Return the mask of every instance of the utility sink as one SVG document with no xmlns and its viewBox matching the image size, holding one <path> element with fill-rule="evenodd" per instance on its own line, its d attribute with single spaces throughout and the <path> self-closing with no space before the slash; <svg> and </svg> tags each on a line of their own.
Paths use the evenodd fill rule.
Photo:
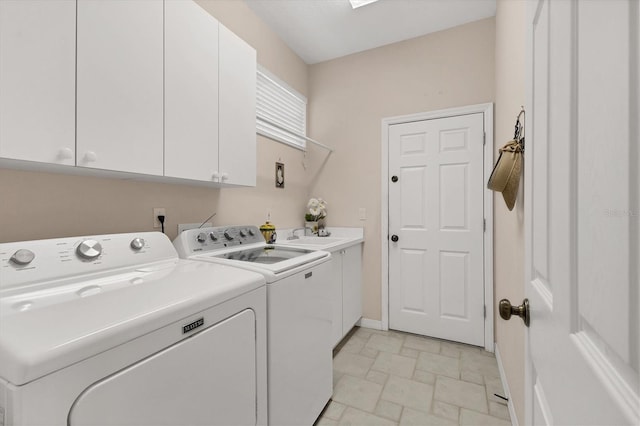
<svg viewBox="0 0 640 426">
<path fill-rule="evenodd" d="M 279 242 L 283 244 L 292 245 L 311 245 L 324 246 L 339 243 L 345 240 L 345 238 L 318 237 L 317 237 L 301 237 L 301 238 L 289 240 L 280 240 Z"/>
</svg>

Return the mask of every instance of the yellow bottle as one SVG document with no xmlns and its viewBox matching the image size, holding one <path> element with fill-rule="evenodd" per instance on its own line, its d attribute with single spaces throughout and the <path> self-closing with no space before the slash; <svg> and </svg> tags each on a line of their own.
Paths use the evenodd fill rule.
<svg viewBox="0 0 640 426">
<path fill-rule="evenodd" d="M 260 231 L 268 244 L 271 244 L 275 242 L 276 236 L 276 227 L 267 220 L 266 223 L 259 227 Z"/>
</svg>

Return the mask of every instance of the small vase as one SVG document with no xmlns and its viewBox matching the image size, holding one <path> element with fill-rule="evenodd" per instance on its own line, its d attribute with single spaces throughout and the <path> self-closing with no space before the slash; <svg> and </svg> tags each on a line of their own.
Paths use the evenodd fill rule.
<svg viewBox="0 0 640 426">
<path fill-rule="evenodd" d="M 318 231 L 318 222 L 316 221 L 305 221 L 305 228 L 308 228 L 312 230 L 312 233 L 317 235 Z M 307 235 L 308 229 L 305 229 L 305 235 Z"/>
</svg>

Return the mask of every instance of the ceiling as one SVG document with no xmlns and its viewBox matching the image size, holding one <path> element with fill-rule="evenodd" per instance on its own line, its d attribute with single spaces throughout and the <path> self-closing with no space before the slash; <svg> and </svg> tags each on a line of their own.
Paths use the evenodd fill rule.
<svg viewBox="0 0 640 426">
<path fill-rule="evenodd" d="M 496 15 L 496 0 L 381 0 L 356 9 L 352 8 L 348 0 L 245 0 L 249 7 L 273 29 L 307 64 L 313 64 L 449 28 Z"/>
</svg>

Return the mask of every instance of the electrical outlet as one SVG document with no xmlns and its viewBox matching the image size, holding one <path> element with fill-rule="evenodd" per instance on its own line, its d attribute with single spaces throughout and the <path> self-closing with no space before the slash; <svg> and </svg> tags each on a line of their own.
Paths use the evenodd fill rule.
<svg viewBox="0 0 640 426">
<path fill-rule="evenodd" d="M 363 221 L 366 220 L 366 208 L 359 208 L 359 220 Z"/>
<path fill-rule="evenodd" d="M 158 216 L 162 215 L 166 217 L 165 208 L 153 208 L 153 227 L 156 228 L 161 228 L 162 225 L 158 219 Z"/>
</svg>

